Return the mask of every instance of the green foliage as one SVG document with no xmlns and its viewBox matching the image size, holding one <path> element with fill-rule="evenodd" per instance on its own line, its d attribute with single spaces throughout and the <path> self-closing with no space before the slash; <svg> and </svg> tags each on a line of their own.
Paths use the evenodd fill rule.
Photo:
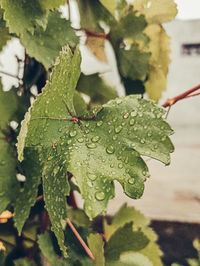
<svg viewBox="0 0 200 266">
<path fill-rule="evenodd" d="M 111 265 L 161 266 L 161 251 L 156 242 L 158 237 L 149 226 L 149 220 L 133 208 L 124 205 L 114 217 L 111 224 L 104 221 L 103 236 L 96 229 L 92 219 L 98 215 L 106 213 L 108 201 L 114 197 L 114 180 L 120 183 L 126 195 L 134 199 L 140 198 L 144 190 L 144 183 L 149 175 L 148 168 L 143 158 L 144 155 L 169 165 L 170 155 L 174 148 L 169 137 L 173 132 L 171 128 L 163 118 L 165 111 L 150 100 L 143 99 L 141 95 L 145 92 L 153 99 L 158 101 L 165 86 L 169 61 L 169 39 L 161 24 L 172 19 L 176 13 L 176 7 L 172 0 L 162 0 L 155 9 L 156 1 L 149 2 L 142 0 L 135 0 L 133 4 L 129 4 L 124 0 L 81 0 L 77 2 L 80 15 L 80 26 L 86 37 L 85 44 L 99 60 L 106 62 L 105 43 L 109 42 L 113 48 L 116 58 L 116 63 L 121 81 L 125 88 L 126 96 L 119 98 L 116 89 L 105 82 L 98 72 L 87 75 L 81 74 L 81 56 L 77 43 L 83 44 L 82 37 L 77 37 L 70 21 L 65 19 L 59 10 L 60 5 L 66 4 L 66 0 L 0 0 L 0 51 L 11 37 L 19 38 L 26 51 L 23 64 L 24 70 L 23 77 L 18 77 L 19 86 L 5 92 L 0 84 L 0 214 L 7 209 L 13 213 L 13 218 L 5 224 L 0 224 L 0 245 L 3 245 L 0 254 L 0 265 L 43 265 L 46 259 L 51 265 L 113 266 Z M 66 222 L 67 217 L 73 223 L 94 256 L 94 261 L 90 259 Z M 74 191 L 79 192 L 84 200 L 84 210 L 75 209 Z M 25 177 L 25 181 L 17 181 L 21 175 Z M 84 95 L 89 96 L 89 102 L 84 101 Z M 17 122 L 15 129 L 12 125 L 12 121 Z M 19 70 L 23 66 L 19 60 Z M 189 264 L 195 262 L 190 259 Z"/>
</svg>

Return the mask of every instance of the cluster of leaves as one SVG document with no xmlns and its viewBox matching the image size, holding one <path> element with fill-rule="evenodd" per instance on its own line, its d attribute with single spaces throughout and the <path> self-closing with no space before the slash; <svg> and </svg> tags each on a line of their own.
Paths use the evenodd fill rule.
<svg viewBox="0 0 200 266">
<path fill-rule="evenodd" d="M 145 181 L 149 175 L 147 165 L 141 156 L 147 156 L 159 160 L 168 166 L 170 162 L 170 154 L 174 149 L 169 137 L 173 132 L 163 118 L 164 110 L 156 105 L 152 101 L 143 99 L 140 95 L 131 95 L 119 98 L 115 89 L 104 82 L 97 73 L 86 77 L 80 70 L 81 56 L 77 46 L 79 40 L 69 20 L 63 19 L 58 7 L 66 2 L 62 0 L 0 0 L 0 30 L 2 38 L 0 44 L 1 50 L 10 38 L 19 38 L 26 51 L 24 65 L 24 75 L 18 87 L 5 92 L 0 85 L 0 214 L 7 208 L 14 213 L 13 220 L 0 228 L 0 241 L 6 246 L 6 253 L 0 254 L 0 262 L 10 265 L 13 259 L 26 256 L 33 258 L 39 264 L 40 258 L 37 252 L 37 234 L 49 229 L 47 222 L 50 218 L 51 228 L 57 238 L 48 233 L 39 237 L 40 248 L 51 264 L 76 265 L 77 247 L 73 246 L 69 231 L 66 227 L 66 218 L 72 213 L 76 218 L 76 211 L 67 210 L 66 198 L 75 187 L 80 192 L 84 200 L 84 212 L 92 219 L 98 215 L 106 212 L 108 201 L 114 197 L 114 181 L 119 181 L 127 196 L 136 199 L 142 197 Z M 100 60 L 105 60 L 104 42 L 109 40 L 115 51 L 119 72 L 127 94 L 144 93 L 144 87 L 154 88 L 154 78 L 151 69 L 158 75 L 157 80 L 166 76 L 168 64 L 168 38 L 160 23 L 164 22 L 172 18 L 177 12 L 172 0 L 167 0 L 164 14 L 154 13 L 154 0 L 151 8 L 145 10 L 146 0 L 135 1 L 135 6 L 129 5 L 124 0 L 116 1 L 78 0 L 78 6 L 81 19 L 80 23 L 87 36 L 86 44 Z M 153 255 L 155 251 L 156 265 L 160 265 L 160 252 L 155 243 L 156 238 L 144 218 L 134 210 L 123 206 L 111 225 L 105 224 L 105 243 L 86 226 L 91 223 L 87 220 L 83 225 L 75 219 L 74 223 L 83 230 L 83 236 L 89 236 L 87 241 L 97 260 L 93 263 L 85 255 L 80 260 L 81 265 L 139 265 L 137 261 L 142 261 L 144 265 L 154 265 Z M 39 94 L 30 108 L 30 100 L 34 95 L 31 89 L 34 84 Z M 118 239 L 119 242 L 129 235 L 133 237 L 126 245 L 116 246 Z M 21 258 L 15 261 L 15 265 L 31 265 L 31 262 Z M 87 106 L 80 93 L 86 93 L 90 98 L 90 102 Z M 60 259 L 59 247 L 67 259 Z M 41 90 L 46 81 L 46 75 L 51 77 L 40 94 Z M 21 175 L 25 176 L 25 183 L 17 180 Z M 77 186 L 68 178 L 72 175 L 75 179 Z M 16 121 L 19 127 L 13 128 L 12 121 Z M 110 29 L 106 34 L 104 24 Z M 124 212 L 124 220 L 119 219 Z M 10 235 L 5 241 L 5 234 Z M 59 248 L 55 246 L 57 239 Z M 172 13 L 167 13 L 170 7 Z M 162 66 L 156 69 L 158 63 Z M 48 211 L 49 219 L 44 208 Z M 160 47 L 156 47 L 158 41 Z M 152 96 L 156 100 L 160 98 Z"/>
</svg>

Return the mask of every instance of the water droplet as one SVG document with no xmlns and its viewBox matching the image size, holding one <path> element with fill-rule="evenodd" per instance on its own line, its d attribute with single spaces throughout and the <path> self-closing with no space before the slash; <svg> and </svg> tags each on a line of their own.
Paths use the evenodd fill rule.
<svg viewBox="0 0 200 266">
<path fill-rule="evenodd" d="M 162 113 L 158 113 L 156 116 L 158 119 L 162 117 Z"/>
<path fill-rule="evenodd" d="M 117 138 L 117 135 L 115 135 L 111 138 L 114 140 L 118 139 Z"/>
<path fill-rule="evenodd" d="M 50 156 L 46 159 L 49 161 L 53 159 L 55 157 L 51 156 Z"/>
<path fill-rule="evenodd" d="M 103 123 L 103 121 L 101 120 L 97 122 L 97 126 L 101 126 Z"/>
<path fill-rule="evenodd" d="M 143 116 L 142 112 L 140 112 L 138 113 L 139 117 L 142 117 Z"/>
<path fill-rule="evenodd" d="M 131 114 L 132 118 L 133 117 L 137 116 L 137 111 L 132 111 Z"/>
<path fill-rule="evenodd" d="M 77 134 L 76 130 L 71 130 L 69 134 L 71 137 L 77 136 L 75 135 Z"/>
<path fill-rule="evenodd" d="M 88 143 L 86 144 L 88 148 L 93 149 L 97 147 L 98 146 L 94 143 Z"/>
<path fill-rule="evenodd" d="M 60 168 L 58 166 L 56 167 L 55 167 L 53 171 L 53 175 L 56 175 L 58 172 Z"/>
<path fill-rule="evenodd" d="M 113 154 L 115 150 L 113 146 L 111 145 L 110 145 L 106 148 L 106 152 L 110 154 Z"/>
<path fill-rule="evenodd" d="M 161 141 L 165 141 L 166 140 L 166 136 L 163 136 L 161 139 Z"/>
<path fill-rule="evenodd" d="M 87 127 L 89 127 L 89 123 L 87 122 L 85 125 L 85 127 L 89 128 Z"/>
<path fill-rule="evenodd" d="M 71 142 L 73 141 L 69 140 L 68 139 L 67 144 L 71 144 Z"/>
<path fill-rule="evenodd" d="M 85 140 L 82 138 L 78 138 L 78 142 L 81 143 Z"/>
<path fill-rule="evenodd" d="M 122 169 L 123 168 L 123 164 L 121 163 L 118 164 L 119 169 Z"/>
<path fill-rule="evenodd" d="M 88 174 L 89 179 L 93 181 L 95 181 L 97 177 L 95 176 L 97 175 L 92 174 Z"/>
<path fill-rule="evenodd" d="M 134 125 L 135 121 L 136 120 L 132 119 L 129 121 L 129 123 L 131 126 Z"/>
<path fill-rule="evenodd" d="M 123 118 L 126 119 L 129 117 L 129 114 L 127 113 L 123 115 Z"/>
<path fill-rule="evenodd" d="M 137 146 L 135 145 L 137 144 L 133 143 L 130 145 L 134 148 Z"/>
<path fill-rule="evenodd" d="M 92 182 L 90 181 L 87 182 L 87 183 L 90 188 L 94 187 L 93 186 Z"/>
<path fill-rule="evenodd" d="M 115 132 L 118 134 L 122 129 L 122 126 L 119 126 L 115 128 Z"/>
<path fill-rule="evenodd" d="M 121 99 L 117 99 L 116 102 L 118 104 L 122 103 L 122 100 Z"/>
<path fill-rule="evenodd" d="M 139 141 L 143 144 L 145 143 L 145 139 L 143 138 Z"/>
<path fill-rule="evenodd" d="M 100 138 L 99 136 L 95 136 L 92 138 L 92 142 L 98 142 Z"/>
<path fill-rule="evenodd" d="M 135 181 L 134 178 L 129 178 L 128 181 L 129 184 L 133 185 Z"/>
<path fill-rule="evenodd" d="M 110 164 L 110 167 L 113 168 L 114 166 L 114 164 Z"/>
<path fill-rule="evenodd" d="M 103 192 L 96 192 L 95 195 L 96 199 L 100 201 L 104 200 L 105 198 L 105 193 Z"/>
<path fill-rule="evenodd" d="M 147 135 L 149 136 L 147 137 L 151 137 L 152 136 L 152 132 L 150 130 Z"/>
</svg>

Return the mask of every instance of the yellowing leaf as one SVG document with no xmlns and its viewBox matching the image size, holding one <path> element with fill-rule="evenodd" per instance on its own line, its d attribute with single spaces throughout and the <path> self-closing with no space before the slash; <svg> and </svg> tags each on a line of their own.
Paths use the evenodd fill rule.
<svg viewBox="0 0 200 266">
<path fill-rule="evenodd" d="M 101 3 L 108 9 L 110 13 L 114 15 L 115 10 L 116 6 L 116 1 L 114 0 L 100 0 Z"/>
<path fill-rule="evenodd" d="M 149 97 L 157 102 L 161 98 L 163 90 L 164 92 L 166 88 L 166 78 L 168 70 L 168 66 L 170 62 L 169 54 L 170 52 L 170 39 L 169 37 L 162 26 L 157 24 L 150 24 L 146 29 L 146 34 L 149 36 L 150 40 L 149 47 L 148 51 L 151 52 L 150 65 L 149 77 L 146 83 L 145 84 L 146 91 Z"/>
<path fill-rule="evenodd" d="M 88 48 L 100 61 L 107 62 L 107 57 L 105 51 L 105 40 L 101 39 L 102 38 L 97 38 L 92 36 L 88 36 L 86 40 L 86 43 L 85 43 Z"/>
<path fill-rule="evenodd" d="M 7 223 L 8 219 L 12 218 L 13 215 L 12 214 L 10 211 L 7 210 L 5 211 L 2 213 L 1 212 L 0 219 L 0 223 Z"/>
<path fill-rule="evenodd" d="M 170 21 L 176 16 L 177 12 L 177 7 L 173 0 L 134 0 L 133 4 L 135 9 L 136 10 L 145 15 L 146 19 L 148 22 L 149 23 L 164 23 Z"/>
</svg>

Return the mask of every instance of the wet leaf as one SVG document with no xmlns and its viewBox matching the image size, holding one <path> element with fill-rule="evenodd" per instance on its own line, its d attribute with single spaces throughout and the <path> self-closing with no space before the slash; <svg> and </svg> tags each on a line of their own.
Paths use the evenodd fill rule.
<svg viewBox="0 0 200 266">
<path fill-rule="evenodd" d="M 10 36 L 8 28 L 7 29 L 6 24 L 3 18 L 3 11 L 0 7 L 0 37 L 1 35 L 0 44 L 0 52 L 5 45 L 6 45 L 7 41 L 11 39 L 11 36 Z"/>
<path fill-rule="evenodd" d="M 76 115 L 73 103 L 73 95 L 80 73 L 80 56 L 77 49 L 73 55 L 68 48 L 61 53 L 51 79 L 28 112 L 25 117 L 18 140 L 18 147 L 19 159 L 23 160 L 23 148 L 32 149 L 38 149 L 42 148 L 44 167 L 44 185 L 45 201 L 54 230 L 62 243 L 60 221 L 65 213 L 64 200 L 68 186 L 66 178 L 66 171 L 70 172 L 75 178 L 85 202 L 84 207 L 87 215 L 92 218 L 105 211 L 109 200 L 114 196 L 114 186 L 113 181 L 117 180 L 122 186 L 126 194 L 133 198 L 140 198 L 144 189 L 144 182 L 149 175 L 147 166 L 140 155 L 145 155 L 161 161 L 168 165 L 170 161 L 170 154 L 173 150 L 173 146 L 168 136 L 174 132 L 162 118 L 165 111 L 157 106 L 152 102 L 136 96 L 129 96 L 115 99 L 92 111 L 82 115 L 87 120 L 77 120 L 71 121 L 72 118 L 67 109 L 69 109 L 73 116 Z M 55 199 L 56 195 L 62 203 L 59 213 Z M 54 228 L 54 223 L 58 228 Z"/>
<path fill-rule="evenodd" d="M 47 20 L 47 25 L 45 30 L 41 27 L 36 28 L 33 35 L 29 32 L 24 32 L 21 36 L 21 41 L 27 51 L 29 55 L 33 57 L 40 62 L 47 68 L 48 68 L 54 64 L 56 58 L 64 45 L 69 45 L 73 47 L 78 43 L 78 38 L 75 34 L 75 31 L 71 27 L 70 22 L 65 19 L 61 18 L 60 13 L 56 11 L 49 13 Z"/>
</svg>

